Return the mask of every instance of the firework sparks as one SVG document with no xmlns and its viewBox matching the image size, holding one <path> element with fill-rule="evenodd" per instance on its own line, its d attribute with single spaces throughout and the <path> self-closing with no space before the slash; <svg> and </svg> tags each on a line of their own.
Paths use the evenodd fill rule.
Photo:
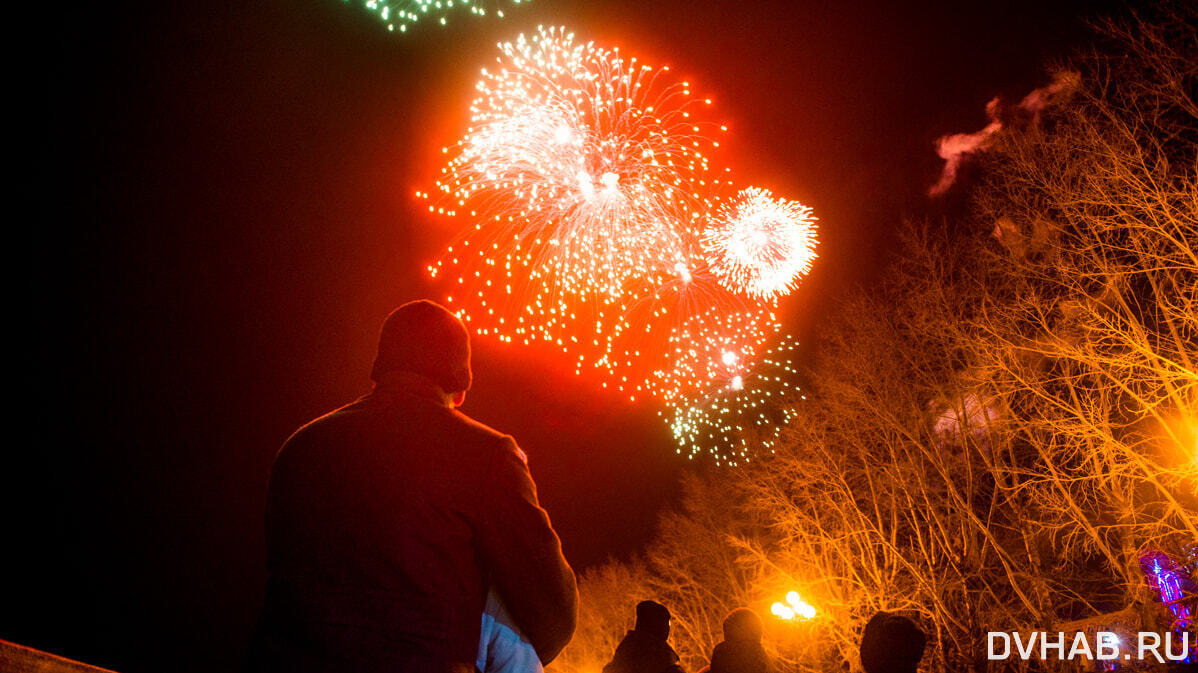
<svg viewBox="0 0 1198 673">
<path fill-rule="evenodd" d="M 481 334 L 491 334 L 510 342 L 547 341 L 578 357 L 578 372 L 590 365 L 608 373 L 614 385 L 624 391 L 646 390 L 651 367 L 642 356 L 641 336 L 651 332 L 643 318 L 659 319 L 671 312 L 662 295 L 688 295 L 687 311 L 702 293 L 677 291 L 676 285 L 701 287 L 692 226 L 715 205 L 713 194 L 722 181 L 713 175 L 706 152 L 718 145 L 704 134 L 715 126 L 698 120 L 695 111 L 711 102 L 693 97 L 689 83 L 672 80 L 666 68 L 656 69 L 610 50 L 575 42 L 573 35 L 557 29 L 542 29 L 533 36 L 502 44 L 498 68 L 484 70 L 472 110 L 472 122 L 437 184 L 443 200 L 453 203 L 444 213 L 472 218 L 475 225 L 458 249 L 429 269 L 435 275 L 456 272 L 465 291 L 454 298 L 465 319 Z"/>
<path fill-rule="evenodd" d="M 432 21 L 446 26 L 450 12 L 467 8 L 473 16 L 482 16 L 494 15 L 501 18 L 505 15 L 502 9 L 503 4 L 517 5 L 530 0 L 509 0 L 505 3 L 495 1 L 473 0 L 361 0 L 362 5 L 381 19 L 387 26 L 390 31 L 406 32 L 410 26 L 422 21 Z"/>
<path fill-rule="evenodd" d="M 471 226 L 428 271 L 453 287 L 446 300 L 475 333 L 520 345 L 548 344 L 573 357 L 575 373 L 599 372 L 603 387 L 617 389 L 632 399 L 652 396 L 665 404 L 681 453 L 709 452 L 720 462 L 737 464 L 770 449 L 780 429 L 793 415 L 780 404 L 789 384 L 791 342 L 782 339 L 771 299 L 790 290 L 811 263 L 814 227 L 809 209 L 755 189 L 743 190 L 728 208 L 720 205 L 732 190 L 727 169 L 715 170 L 708 155 L 720 144 L 710 138 L 726 128 L 699 119 L 710 100 L 693 96 L 690 83 L 673 78 L 668 68 L 653 68 L 614 50 L 576 42 L 573 35 L 559 29 L 539 29 L 536 34 L 501 44 L 497 67 L 483 70 L 471 108 L 471 125 L 457 144 L 442 151 L 449 156 L 434 194 L 417 192 L 433 212 L 469 220 Z M 752 249 L 731 243 L 737 228 L 754 228 L 767 239 Z M 712 254 L 712 250 L 739 253 L 748 260 Z"/>
<path fill-rule="evenodd" d="M 729 312 L 710 312 L 698 314 L 672 332 L 668 340 L 670 368 L 656 373 L 662 399 L 668 404 L 678 403 L 692 390 L 727 386 L 735 375 L 743 375 L 746 364 L 755 361 L 770 340 L 777 335 L 781 328 L 774 313 L 764 308 Z"/>
<path fill-rule="evenodd" d="M 815 257 L 816 227 L 811 209 L 795 202 L 773 197 L 768 189 L 748 188 L 739 193 L 735 201 L 722 207 L 715 221 L 703 234 L 702 243 L 712 268 L 729 289 L 762 300 L 772 300 L 789 293 L 809 270 Z"/>
<path fill-rule="evenodd" d="M 663 378 L 665 415 L 681 452 L 693 457 L 702 453 L 710 454 L 719 463 L 737 465 L 773 451 L 774 444 L 785 426 L 798 414 L 792 402 L 799 393 L 795 383 L 794 352 L 799 344 L 789 337 L 778 337 L 780 328 L 772 314 L 747 313 L 728 316 L 693 331 L 685 330 L 678 334 L 674 369 Z M 776 345 L 767 348 L 765 343 L 778 338 Z"/>
</svg>

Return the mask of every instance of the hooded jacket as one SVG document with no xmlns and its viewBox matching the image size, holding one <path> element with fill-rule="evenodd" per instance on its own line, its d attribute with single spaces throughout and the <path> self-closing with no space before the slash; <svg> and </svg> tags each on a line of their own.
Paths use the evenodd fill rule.
<svg viewBox="0 0 1198 673">
<path fill-rule="evenodd" d="M 763 626 L 759 617 L 748 608 L 738 608 L 728 615 L 723 624 L 725 640 L 714 648 L 707 673 L 770 673 L 773 669 L 772 664 L 761 642 L 763 635 Z"/>
<path fill-rule="evenodd" d="M 683 673 L 678 663 L 680 658 L 666 640 L 659 635 L 641 630 L 630 630 L 617 647 L 611 661 L 603 668 L 603 673 Z"/>
<path fill-rule="evenodd" d="M 710 664 L 707 669 L 708 673 L 768 673 L 772 672 L 772 666 L 769 658 L 760 642 L 747 640 L 734 640 L 721 642 L 714 648 Z"/>
<path fill-rule="evenodd" d="M 479 647 L 480 621 L 488 586 L 494 587 L 544 663 L 550 662 L 571 638 L 577 619 L 577 586 L 546 512 L 540 507 L 523 451 L 509 438 L 451 408 L 439 385 L 419 374 L 395 373 L 376 386 L 374 392 L 301 428 L 283 445 L 271 473 L 266 519 L 269 575 L 265 607 L 251 647 L 250 671 L 371 671 L 433 673 L 472 671 Z"/>
</svg>

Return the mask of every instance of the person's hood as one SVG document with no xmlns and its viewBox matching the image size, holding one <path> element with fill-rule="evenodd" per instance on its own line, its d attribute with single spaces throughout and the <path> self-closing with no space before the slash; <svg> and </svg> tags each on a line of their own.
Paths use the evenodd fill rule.
<svg viewBox="0 0 1198 673">
<path fill-rule="evenodd" d="M 451 397 L 443 390 L 439 384 L 429 377 L 417 373 L 405 371 L 391 371 L 385 373 L 376 383 L 372 392 L 368 397 L 384 402 L 406 397 L 415 397 L 420 399 L 434 402 L 442 406 L 450 406 Z"/>
</svg>

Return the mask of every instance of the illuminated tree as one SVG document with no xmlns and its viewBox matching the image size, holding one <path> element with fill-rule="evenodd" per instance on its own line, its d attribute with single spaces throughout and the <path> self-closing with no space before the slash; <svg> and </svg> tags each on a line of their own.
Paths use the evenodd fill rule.
<svg viewBox="0 0 1198 673">
<path fill-rule="evenodd" d="M 983 649 L 986 630 L 1041 629 L 1123 610 L 1145 630 L 1159 629 L 1140 565 L 1141 554 L 1150 547 L 1178 551 L 1198 538 L 1198 464 L 1193 423 L 1198 405 L 1198 109 L 1198 12 L 1189 7 L 1151 22 L 1103 27 L 1116 47 L 1077 60 L 1072 89 L 1035 115 L 1017 109 L 981 155 L 983 182 L 974 190 L 973 234 L 913 235 L 882 297 L 866 299 L 828 330 L 811 406 L 796 429 L 792 450 L 745 482 L 762 511 L 773 513 L 781 542 L 760 552 L 759 563 L 779 568 L 829 617 L 822 646 L 799 648 L 794 665 L 815 670 L 854 657 L 862 623 L 877 608 L 917 614 L 937 643 L 926 663 L 936 670 L 1019 670 L 1020 662 L 987 663 Z"/>
<path fill-rule="evenodd" d="M 572 673 L 598 673 L 610 660 L 617 646 L 627 631 L 633 628 L 636 604 L 648 596 L 649 570 L 640 562 L 619 563 L 614 561 L 584 574 L 579 584 L 580 596 L 579 622 L 574 636 L 568 647 L 551 663 L 550 671 L 566 671 Z"/>
<path fill-rule="evenodd" d="M 983 250 L 991 274 L 984 307 L 963 324 L 959 339 L 973 368 L 965 383 L 1010 417 L 1017 431 L 1009 443 L 1028 455 L 996 452 L 989 465 L 1002 487 L 1036 509 L 1041 535 L 1063 557 L 1100 565 L 1129 602 L 1145 593 L 1139 555 L 1149 545 L 1175 550 L 1198 539 L 1198 458 L 1194 431 L 1198 410 L 1198 105 L 1198 10 L 1188 5 L 1151 23 L 1107 24 L 1104 30 L 1118 48 L 1082 60 L 1085 76 L 1067 101 L 1017 133 L 1002 134 L 984 164 L 986 180 L 976 195 L 978 220 L 991 227 L 997 243 Z"/>
<path fill-rule="evenodd" d="M 670 641 L 681 656 L 683 670 L 695 671 L 705 665 L 713 647 L 722 640 L 722 621 L 733 608 L 751 604 L 757 579 L 755 567 L 743 561 L 743 542 L 760 531 L 751 513 L 737 504 L 743 495 L 735 483 L 688 476 L 684 481 L 684 502 L 680 512 L 665 515 L 660 522 L 656 539 L 642 557 L 627 563 L 612 562 L 585 574 L 580 583 L 582 604 L 578 629 L 570 645 L 551 666 L 551 671 L 597 673 L 610 659 L 624 633 L 633 627 L 636 603 L 647 598 L 667 605 L 673 615 Z"/>
<path fill-rule="evenodd" d="M 986 140 L 970 217 L 942 229 L 914 226 L 879 292 L 847 302 L 823 327 L 802 406 L 778 442 L 774 458 L 714 474 L 648 553 L 639 589 L 658 587 L 681 623 L 706 637 L 678 636 L 676 643 L 689 662 L 701 662 L 717 634 L 720 609 L 743 603 L 768 616 L 768 606 L 793 589 L 818 612 L 802 624 L 768 619 L 767 645 L 787 671 L 859 670 L 858 645 L 864 622 L 877 610 L 899 611 L 918 620 L 931 636 L 924 668 L 933 671 L 1020 671 L 1029 665 L 1017 660 L 985 661 L 987 631 L 1055 630 L 1063 624 L 1119 614 L 1144 630 L 1166 629 L 1147 589 L 1139 559 L 1149 548 L 1176 554 L 1198 538 L 1198 107 L 1198 9 L 1186 6 L 1175 13 L 1102 29 L 1114 46 L 1078 59 L 1056 81 L 1068 83 L 1045 108 L 1011 110 Z M 727 511 L 727 520 L 703 519 L 708 511 Z"/>
</svg>

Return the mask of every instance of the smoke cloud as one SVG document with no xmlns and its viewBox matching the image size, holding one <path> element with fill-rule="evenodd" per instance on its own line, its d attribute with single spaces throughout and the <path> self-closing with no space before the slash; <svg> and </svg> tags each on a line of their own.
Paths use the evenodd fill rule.
<svg viewBox="0 0 1198 673">
<path fill-rule="evenodd" d="M 994 135 L 1004 128 L 1003 116 L 1030 117 L 1034 122 L 1043 110 L 1063 94 L 1073 90 L 1079 82 L 1079 75 L 1071 71 L 1058 71 L 1050 84 L 1033 90 L 1008 112 L 997 97 L 987 103 L 986 112 L 989 123 L 980 130 L 972 133 L 961 133 L 943 136 L 936 141 L 936 152 L 945 162 L 939 179 L 929 190 L 929 196 L 941 196 L 954 184 L 961 166 L 968 156 L 987 149 Z"/>
</svg>

